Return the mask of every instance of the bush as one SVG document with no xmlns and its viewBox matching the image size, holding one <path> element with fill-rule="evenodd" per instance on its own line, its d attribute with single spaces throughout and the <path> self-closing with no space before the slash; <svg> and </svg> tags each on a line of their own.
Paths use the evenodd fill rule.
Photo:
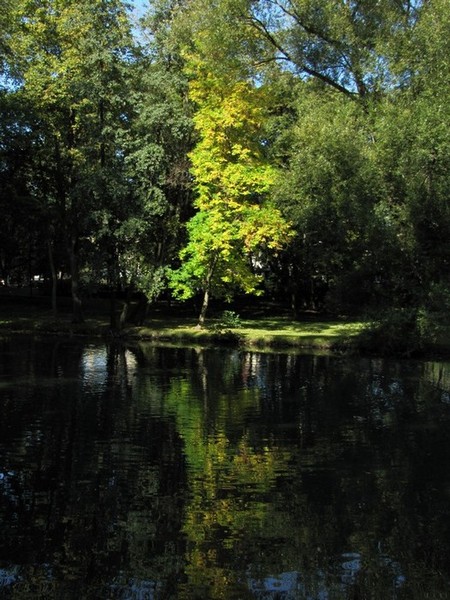
<svg viewBox="0 0 450 600">
<path fill-rule="evenodd" d="M 242 327 L 242 324 L 239 315 L 233 311 L 225 310 L 222 314 L 219 320 L 210 327 L 214 332 L 222 334 L 232 334 L 232 329 L 237 329 Z"/>
<path fill-rule="evenodd" d="M 361 335 L 360 342 L 362 349 L 377 353 L 383 355 L 399 355 L 410 356 L 418 353 L 423 350 L 423 331 L 421 331 L 421 324 L 419 318 L 419 310 L 411 308 L 390 308 L 370 319 L 370 324 Z"/>
</svg>

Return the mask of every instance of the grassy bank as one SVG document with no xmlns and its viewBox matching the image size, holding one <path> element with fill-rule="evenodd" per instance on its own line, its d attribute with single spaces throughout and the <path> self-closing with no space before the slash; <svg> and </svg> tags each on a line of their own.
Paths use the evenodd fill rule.
<svg viewBox="0 0 450 600">
<path fill-rule="evenodd" d="M 85 323 L 79 324 L 72 324 L 70 312 L 63 312 L 55 318 L 47 308 L 33 304 L 9 302 L 0 306 L 0 333 L 46 334 L 97 337 L 110 337 L 119 336 L 124 338 L 168 342 L 178 344 L 236 344 L 249 348 L 262 347 L 322 349 L 348 346 L 359 334 L 364 324 L 358 321 L 350 321 L 342 319 L 322 320 L 309 317 L 296 321 L 290 319 L 285 315 L 269 316 L 259 314 L 252 318 L 241 318 L 238 327 L 225 327 L 219 318 L 211 318 L 203 329 L 198 329 L 196 317 L 182 315 L 175 312 L 153 310 L 142 326 L 129 326 L 118 332 L 111 331 L 108 314 L 104 307 L 96 306 L 86 313 Z"/>
<path fill-rule="evenodd" d="M 39 335 L 47 334 L 110 339 L 114 337 L 132 340 L 147 340 L 158 343 L 182 345 L 238 345 L 244 348 L 278 348 L 298 350 L 347 350 L 374 355 L 411 356 L 450 356 L 450 328 L 441 328 L 431 336 L 418 336 L 417 331 L 407 322 L 381 323 L 341 318 L 323 318 L 319 316 L 305 315 L 297 321 L 280 312 L 274 316 L 270 310 L 245 312 L 237 324 L 227 323 L 219 316 L 210 319 L 205 328 L 199 330 L 195 316 L 191 313 L 183 314 L 182 308 L 153 307 L 143 326 L 128 326 L 119 332 L 110 330 L 108 308 L 104 302 L 93 303 L 86 312 L 85 322 L 81 324 L 72 324 L 69 309 L 54 317 L 45 304 L 9 300 L 8 302 L 0 302 L 0 334 L 18 333 Z"/>
<path fill-rule="evenodd" d="M 210 320 L 207 327 L 203 329 L 198 329 L 195 322 L 184 320 L 174 322 L 151 319 L 142 327 L 129 329 L 128 334 L 142 339 L 146 338 L 193 343 L 238 343 L 241 347 L 256 348 L 292 348 L 329 349 L 346 346 L 357 336 L 363 326 L 361 322 L 349 322 L 341 320 L 323 321 L 317 320 L 293 321 L 281 316 L 269 318 L 241 319 L 241 327 L 235 328 L 229 327 L 221 328 L 219 320 Z"/>
</svg>

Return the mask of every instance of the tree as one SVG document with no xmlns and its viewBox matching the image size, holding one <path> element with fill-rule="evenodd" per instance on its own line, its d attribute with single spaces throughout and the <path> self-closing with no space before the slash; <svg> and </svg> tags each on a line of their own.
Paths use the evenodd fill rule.
<svg viewBox="0 0 450 600">
<path fill-rule="evenodd" d="M 402 96 L 409 83 L 409 63 L 400 61 L 407 53 L 412 33 L 422 18 L 422 3 L 398 2 L 325 2 L 223 0 L 212 5 L 201 0 L 194 0 L 181 13 L 182 26 L 189 32 L 184 44 L 202 65 L 193 76 L 194 82 L 201 81 L 210 94 L 214 87 L 211 73 L 231 91 L 235 82 L 247 82 L 264 91 L 270 83 L 272 102 L 261 118 L 262 127 L 254 139 L 264 139 L 261 149 L 264 162 L 282 175 L 270 187 L 286 220 L 293 221 L 296 233 L 282 259 L 277 258 L 268 265 L 274 275 L 275 288 L 286 290 L 286 281 L 291 287 L 296 309 L 320 305 L 325 287 L 331 286 L 336 304 L 377 302 L 400 290 L 400 275 L 412 260 L 410 230 L 401 225 L 403 209 L 393 208 L 387 198 L 389 174 L 381 168 L 379 159 L 380 147 L 377 130 L 382 108 L 394 94 Z M 182 253 L 187 265 L 177 276 L 177 285 L 203 277 L 204 287 L 208 288 L 209 274 L 218 267 L 211 257 L 209 267 L 200 275 L 202 240 L 209 236 L 209 247 L 217 251 L 218 239 L 239 239 L 236 219 L 227 214 L 213 214 L 209 205 L 206 214 L 200 214 L 189 224 L 190 244 Z M 196 160 L 205 164 L 216 160 L 212 143 L 201 155 L 191 154 L 196 172 Z M 196 124 L 203 144 L 207 127 L 200 116 L 204 106 L 197 102 Z M 196 175 L 200 199 L 202 181 L 211 186 L 210 173 Z M 226 158 L 216 171 L 233 161 Z M 242 119 L 234 112 L 233 123 Z M 234 229 L 225 226 L 234 221 Z"/>
<path fill-rule="evenodd" d="M 6 226 L 0 245 L 3 274 L 40 268 L 52 273 L 54 309 L 58 271 L 70 273 L 75 320 L 82 320 L 81 290 L 104 283 L 111 289 L 140 290 L 148 301 L 166 289 L 169 264 L 171 287 L 180 299 L 203 293 L 200 321 L 203 325 L 211 294 L 231 299 L 236 292 L 259 293 L 263 282 L 281 296 L 289 288 L 295 309 L 323 307 L 323 292 L 328 288 L 328 306 L 338 309 L 366 305 L 450 306 L 448 237 L 450 233 L 448 159 L 450 146 L 448 128 L 449 11 L 445 0 L 359 0 L 216 0 L 154 0 L 144 20 L 138 50 L 132 38 L 126 5 L 120 0 L 21 0 L 6 3 L 0 19 L 1 122 L 0 127 L 0 199 Z M 115 301 L 112 295 L 110 324 L 115 327 Z"/>
<path fill-rule="evenodd" d="M 14 13 L 14 4 L 13 0 L 5 0 L 2 4 L 2 10 L 0 16 L 0 76 L 6 79 L 9 73 L 8 62 L 11 57 L 10 41 L 15 31 L 17 24 Z M 6 80 L 2 81 L 2 87 Z"/>
<path fill-rule="evenodd" d="M 107 2 L 103 0 L 76 2 L 72 0 L 40 0 L 33 4 L 23 1 L 18 3 L 16 9 L 20 24 L 20 33 L 13 44 L 14 58 L 12 71 L 18 80 L 24 96 L 33 107 L 37 116 L 37 134 L 43 158 L 42 167 L 45 177 L 36 180 L 47 183 L 39 191 L 55 209 L 58 219 L 55 226 L 64 230 L 71 276 L 74 321 L 83 320 L 80 286 L 81 263 L 92 244 L 95 232 L 105 220 L 104 209 L 108 211 L 113 199 L 123 199 L 123 189 L 114 175 L 121 171 L 122 155 L 117 143 L 119 133 L 127 124 L 125 72 L 131 60 L 132 44 L 129 21 L 122 3 L 118 0 Z"/>
<path fill-rule="evenodd" d="M 264 43 L 260 61 L 275 61 L 302 78 L 312 78 L 348 97 L 361 99 L 382 93 L 397 83 L 393 78 L 391 61 L 398 49 L 398 42 L 414 24 L 418 16 L 421 2 L 382 0 L 375 2 L 368 0 L 356 2 L 349 0 L 314 0 L 307 2 L 296 0 L 260 0 L 248 3 L 247 17 Z"/>
<path fill-rule="evenodd" d="M 398 215 L 397 224 L 399 236 L 408 240 L 410 258 L 408 267 L 398 271 L 398 277 L 403 279 L 403 287 L 409 289 L 408 300 L 410 305 L 436 308 L 440 303 L 440 310 L 447 312 L 450 284 L 448 273 L 450 258 L 447 240 L 450 234 L 450 214 L 448 200 L 450 189 L 449 168 L 450 146 L 450 135 L 446 126 L 450 117 L 449 106 L 450 83 L 447 75 L 450 65 L 449 53 L 450 15 L 447 3 L 437 0 L 424 4 L 416 25 L 410 33 L 409 44 L 399 59 L 398 70 L 408 74 L 407 87 L 390 95 L 384 104 L 377 120 L 375 133 L 378 143 L 377 168 L 384 173 L 389 204 Z"/>
<path fill-rule="evenodd" d="M 393 63 L 404 50 L 403 45 L 420 15 L 423 1 L 361 0 L 357 2 L 349 0 L 221 0 L 213 4 L 200 0 L 193 0 L 186 11 L 194 23 L 188 24 L 186 18 L 182 21 L 192 37 L 192 32 L 208 30 L 209 48 L 212 57 L 217 58 L 221 51 L 227 52 L 228 62 L 218 64 L 218 68 L 228 68 L 231 62 L 257 71 L 275 64 L 282 70 L 293 74 L 303 80 L 314 79 L 349 98 L 361 99 L 380 94 L 401 83 L 403 74 L 394 72 Z"/>
<path fill-rule="evenodd" d="M 349 102 L 345 96 L 314 82 L 291 82 L 293 91 L 291 121 L 274 145 L 274 156 L 284 156 L 284 166 L 274 193 L 280 210 L 293 223 L 295 234 L 282 258 L 277 282 L 274 287 L 285 296 L 288 289 L 294 313 L 307 309 L 323 309 L 326 294 L 335 307 L 357 305 L 375 302 L 379 290 L 376 281 L 381 277 L 385 280 L 388 261 L 395 262 L 395 245 L 388 229 L 384 227 L 377 205 L 383 200 L 385 192 L 383 178 L 374 161 L 374 147 L 371 116 L 359 103 Z M 389 245 L 389 260 L 385 253 Z"/>
<path fill-rule="evenodd" d="M 302 4 L 294 2 L 277 4 L 284 16 L 281 20 L 265 20 L 269 13 L 259 15 L 256 27 L 272 48 L 279 45 L 279 52 L 271 60 L 285 62 L 298 55 L 293 52 L 296 47 L 308 65 L 308 51 L 316 47 L 314 74 L 302 68 L 302 62 L 292 61 L 285 76 L 290 78 L 293 94 L 286 94 L 284 130 L 274 138 L 273 159 L 284 161 L 284 174 L 276 193 L 278 205 L 293 222 L 297 234 L 284 257 L 285 273 L 281 290 L 291 281 L 296 309 L 314 306 L 310 301 L 314 278 L 324 280 L 330 289 L 329 297 L 333 308 L 372 306 L 418 306 L 436 285 L 441 291 L 447 264 L 448 208 L 444 199 L 448 193 L 448 134 L 444 125 L 447 120 L 448 80 L 442 74 L 448 71 L 448 9 L 440 1 L 432 3 L 357 3 L 351 15 L 345 9 L 326 12 L 334 3 L 322 3 L 322 13 L 316 3 Z M 331 57 L 324 49 L 339 46 L 324 37 L 324 22 L 319 15 L 330 19 L 328 32 L 340 33 L 331 26 L 334 19 L 352 19 L 355 35 L 351 36 L 346 25 L 341 29 L 348 36 L 341 47 L 342 54 L 351 56 L 341 68 L 329 69 Z M 292 35 L 285 27 L 287 19 L 304 41 L 295 46 Z M 360 82 L 349 68 L 356 63 L 352 57 L 361 57 Z M 306 12 L 312 7 L 318 10 L 317 16 L 308 21 Z"/>
<path fill-rule="evenodd" d="M 35 120 L 33 112 L 21 96 L 20 90 L 0 93 L 0 212 L 2 216 L 2 234 L 0 240 L 0 278 L 7 284 L 14 283 L 30 285 L 34 274 L 42 271 L 42 266 L 47 256 L 45 251 L 46 231 L 46 216 L 44 207 L 34 193 L 33 186 L 36 158 L 35 154 L 36 140 L 34 129 Z"/>
<path fill-rule="evenodd" d="M 228 76 L 213 73 L 200 57 L 191 56 L 189 65 L 192 74 L 190 95 L 197 108 L 194 121 L 200 139 L 190 155 L 197 194 L 194 204 L 198 211 L 188 224 L 189 241 L 181 253 L 182 266 L 172 273 L 171 283 L 176 295 L 185 299 L 200 291 L 204 294 L 198 324 L 203 327 L 211 293 L 231 298 L 236 288 L 254 294 L 261 279 L 254 271 L 262 249 L 279 250 L 288 236 L 289 228 L 279 212 L 268 200 L 267 194 L 274 181 L 275 171 L 264 158 L 264 143 L 262 129 L 267 100 L 266 89 L 256 87 L 246 80 L 233 79 L 233 71 Z"/>
<path fill-rule="evenodd" d="M 133 82 L 130 93 L 134 114 L 126 146 L 126 158 L 127 176 L 132 188 L 131 202 L 136 207 L 118 231 L 119 244 L 122 248 L 122 272 L 126 274 L 127 299 L 131 300 L 132 292 L 138 290 L 145 302 L 155 299 L 167 289 L 166 269 L 178 252 L 183 238 L 182 224 L 192 214 L 191 199 L 191 178 L 187 153 L 192 147 L 192 124 L 190 104 L 187 97 L 187 81 L 182 69 L 183 62 L 172 42 L 166 25 L 171 17 L 171 7 L 166 2 L 154 3 L 142 22 L 141 54 L 134 67 Z M 130 315 L 130 302 L 126 301 L 122 318 L 124 322 Z M 145 316 L 144 309 L 137 318 Z"/>
</svg>

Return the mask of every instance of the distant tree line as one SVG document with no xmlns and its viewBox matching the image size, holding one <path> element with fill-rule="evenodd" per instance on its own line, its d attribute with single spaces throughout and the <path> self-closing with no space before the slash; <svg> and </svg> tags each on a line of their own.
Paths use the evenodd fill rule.
<svg viewBox="0 0 450 600">
<path fill-rule="evenodd" d="M 263 294 L 290 305 L 296 314 L 306 309 L 337 311 L 405 311 L 416 323 L 435 322 L 450 309 L 450 4 L 445 0 L 155 0 L 138 22 L 128 4 L 119 0 L 4 0 L 0 21 L 0 278 L 7 284 L 28 282 L 37 274 L 45 276 L 55 313 L 63 284 L 70 285 L 75 322 L 83 320 L 83 297 L 104 287 L 112 296 L 112 324 L 116 326 L 114 296 L 119 290 L 128 301 L 138 291 L 148 302 L 164 296 L 182 299 L 199 296 L 203 323 L 211 296 L 233 300 L 238 294 Z M 128 318 L 129 301 L 124 303 L 122 322 Z"/>
</svg>

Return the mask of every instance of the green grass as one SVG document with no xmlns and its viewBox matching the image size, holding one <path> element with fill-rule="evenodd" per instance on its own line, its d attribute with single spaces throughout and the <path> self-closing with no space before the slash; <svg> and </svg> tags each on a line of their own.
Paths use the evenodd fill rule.
<svg viewBox="0 0 450 600">
<path fill-rule="evenodd" d="M 409 340 L 408 332 L 390 327 L 386 332 L 368 321 L 352 319 L 329 319 L 305 315 L 302 319 L 294 320 L 283 314 L 272 316 L 269 308 L 254 310 L 250 319 L 247 315 L 239 319 L 241 327 L 228 329 L 220 317 L 208 319 L 206 328 L 198 329 L 195 314 L 183 314 L 186 309 L 181 306 L 170 309 L 165 305 L 151 307 L 150 314 L 143 326 L 130 326 L 119 332 L 112 332 L 109 323 L 108 305 L 107 301 L 93 302 L 86 307 L 85 322 L 79 325 L 71 323 L 70 304 L 55 318 L 48 309 L 48 300 L 28 302 L 23 299 L 0 299 L 0 334 L 8 335 L 18 333 L 37 335 L 81 336 L 103 338 L 119 337 L 123 339 L 149 341 L 159 344 L 185 346 L 238 345 L 243 348 L 274 349 L 342 351 L 349 350 L 376 355 L 394 355 L 450 356 L 450 327 L 439 327 L 435 334 L 421 338 L 419 344 Z"/>
<path fill-rule="evenodd" d="M 349 341 L 359 334 L 364 326 L 364 322 L 342 320 L 324 321 L 320 320 L 314 321 L 292 321 L 286 318 L 276 318 L 272 319 L 261 319 L 257 321 L 246 320 L 242 321 L 242 328 L 237 331 L 250 345 L 257 344 L 308 346 L 331 346 L 337 343 Z"/>
<path fill-rule="evenodd" d="M 339 320 L 317 320 L 294 321 L 284 316 L 272 317 L 263 316 L 252 319 L 241 319 L 241 327 L 219 332 L 213 327 L 220 320 L 211 318 L 203 329 L 198 329 L 196 318 L 181 316 L 175 313 L 162 315 L 156 312 L 148 318 L 143 326 L 128 327 L 119 334 L 125 338 L 147 340 L 180 344 L 238 344 L 244 347 L 257 347 L 328 348 L 347 345 L 357 336 L 364 326 L 362 322 Z M 105 310 L 95 310 L 88 313 L 84 324 L 72 324 L 70 312 L 63 313 L 54 318 L 50 311 L 35 305 L 9 303 L 0 307 L 0 332 L 67 335 L 106 336 L 111 335 L 108 316 Z"/>
<path fill-rule="evenodd" d="M 130 338 L 147 339 L 184 344 L 238 344 L 242 347 L 249 348 L 291 348 L 328 349 L 349 347 L 364 327 L 364 323 L 339 321 L 325 322 L 290 322 L 282 317 L 273 319 L 245 320 L 241 328 L 231 329 L 219 333 L 210 328 L 198 329 L 195 321 L 185 320 L 175 322 L 171 319 L 164 321 L 153 319 L 148 319 L 144 326 L 128 328 L 127 334 Z"/>
</svg>

